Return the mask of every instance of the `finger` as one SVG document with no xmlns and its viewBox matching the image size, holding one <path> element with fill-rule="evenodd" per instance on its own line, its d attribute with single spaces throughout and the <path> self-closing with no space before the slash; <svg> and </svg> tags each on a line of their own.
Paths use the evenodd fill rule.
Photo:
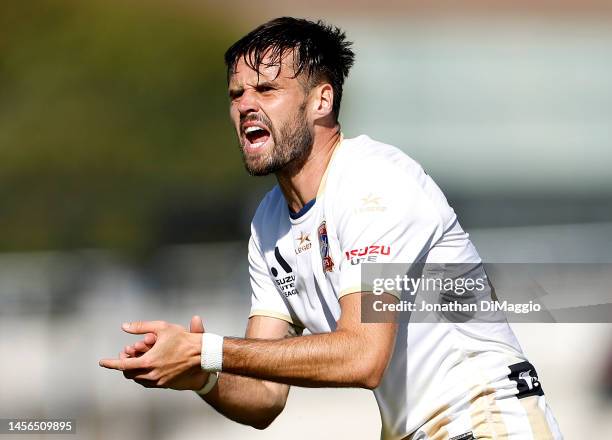
<svg viewBox="0 0 612 440">
<path fill-rule="evenodd" d="M 110 369 L 113 369 L 121 371 L 131 370 L 145 367 L 142 358 L 127 358 L 121 359 L 103 359 L 99 361 L 99 366 Z"/>
<path fill-rule="evenodd" d="M 125 350 L 119 353 L 119 359 L 125 359 L 130 357 Z"/>
<path fill-rule="evenodd" d="M 140 354 L 144 354 L 145 353 L 151 349 L 151 346 L 150 346 L 146 344 L 142 341 L 138 341 L 133 345 L 134 350 Z"/>
<path fill-rule="evenodd" d="M 191 318 L 190 327 L 190 332 L 193 333 L 204 333 L 204 328 L 202 320 L 200 316 L 195 315 Z"/>
<path fill-rule="evenodd" d="M 136 351 L 135 351 L 133 346 L 129 346 L 129 345 L 124 347 L 124 351 L 129 357 L 133 357 L 136 355 Z"/>
<path fill-rule="evenodd" d="M 164 329 L 169 325 L 163 321 L 137 321 L 135 322 L 127 322 L 122 324 L 122 328 L 125 332 L 133 334 L 157 333 L 158 331 Z"/>
<path fill-rule="evenodd" d="M 131 352 L 135 353 L 129 357 L 139 357 L 145 354 L 141 352 L 136 348 L 136 344 L 132 345 L 131 348 L 130 352 Z"/>
<path fill-rule="evenodd" d="M 148 333 L 144 336 L 143 340 L 147 345 L 152 346 L 154 345 L 157 339 L 156 335 L 153 333 Z"/>
</svg>

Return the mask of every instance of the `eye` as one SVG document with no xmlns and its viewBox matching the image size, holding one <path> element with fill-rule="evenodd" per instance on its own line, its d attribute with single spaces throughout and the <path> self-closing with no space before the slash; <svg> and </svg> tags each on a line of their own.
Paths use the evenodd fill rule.
<svg viewBox="0 0 612 440">
<path fill-rule="evenodd" d="M 263 84 L 258 86 L 257 86 L 256 90 L 260 93 L 266 93 L 271 91 L 276 90 L 273 86 L 267 84 Z"/>
<path fill-rule="evenodd" d="M 232 91 L 229 93 L 229 97 L 231 101 L 234 101 L 242 96 L 243 93 L 241 92 L 236 91 Z"/>
</svg>

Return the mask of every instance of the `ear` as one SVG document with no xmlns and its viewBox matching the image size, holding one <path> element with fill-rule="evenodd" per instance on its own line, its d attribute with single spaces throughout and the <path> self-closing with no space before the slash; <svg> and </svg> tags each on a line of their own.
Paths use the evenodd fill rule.
<svg viewBox="0 0 612 440">
<path fill-rule="evenodd" d="M 332 113 L 333 109 L 334 96 L 333 89 L 331 85 L 327 83 L 324 83 L 313 88 L 311 92 L 313 95 L 313 112 L 316 117 L 319 118 L 325 117 Z"/>
</svg>

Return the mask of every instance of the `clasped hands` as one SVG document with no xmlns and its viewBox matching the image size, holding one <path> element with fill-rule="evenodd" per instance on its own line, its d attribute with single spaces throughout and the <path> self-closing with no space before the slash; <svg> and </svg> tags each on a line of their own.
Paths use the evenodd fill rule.
<svg viewBox="0 0 612 440">
<path fill-rule="evenodd" d="M 142 321 L 122 324 L 122 329 L 126 332 L 131 334 L 144 335 L 143 339 L 130 346 L 126 346 L 117 359 L 103 359 L 98 363 L 102 367 L 122 371 L 125 378 L 133 380 L 143 386 L 150 388 L 169 388 L 177 390 L 200 390 L 208 378 L 208 374 L 201 369 L 200 362 L 202 335 L 204 328 L 200 317 L 194 316 L 191 320 L 189 331 L 182 326 L 161 321 Z"/>
</svg>

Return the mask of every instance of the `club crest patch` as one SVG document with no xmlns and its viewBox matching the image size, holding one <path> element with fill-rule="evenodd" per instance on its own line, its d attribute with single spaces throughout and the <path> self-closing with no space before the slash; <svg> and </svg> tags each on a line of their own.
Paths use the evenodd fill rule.
<svg viewBox="0 0 612 440">
<path fill-rule="evenodd" d="M 329 272 L 333 271 L 334 264 L 332 259 L 329 255 L 329 244 L 328 237 L 325 220 L 318 226 L 318 236 L 320 248 L 320 252 L 322 261 L 323 272 Z"/>
</svg>

